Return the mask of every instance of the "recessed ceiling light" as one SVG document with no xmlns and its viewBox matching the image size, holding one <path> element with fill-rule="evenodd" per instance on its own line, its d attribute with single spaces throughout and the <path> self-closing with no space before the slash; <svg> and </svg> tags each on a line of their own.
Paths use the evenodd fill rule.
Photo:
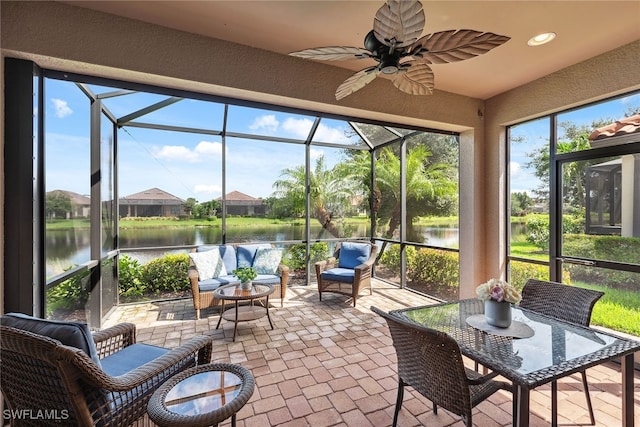
<svg viewBox="0 0 640 427">
<path fill-rule="evenodd" d="M 528 40 L 528 45 L 531 46 L 538 46 L 543 45 L 552 41 L 556 37 L 556 33 L 552 32 L 548 32 L 546 33 L 542 33 L 535 36 Z"/>
</svg>

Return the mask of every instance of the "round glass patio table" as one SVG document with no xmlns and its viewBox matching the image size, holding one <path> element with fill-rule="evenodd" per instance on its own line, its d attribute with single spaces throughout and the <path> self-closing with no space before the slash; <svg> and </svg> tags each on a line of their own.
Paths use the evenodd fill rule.
<svg viewBox="0 0 640 427">
<path fill-rule="evenodd" d="M 240 284 L 234 284 L 222 286 L 214 291 L 214 297 L 221 300 L 222 304 L 220 317 L 216 327 L 218 329 L 222 319 L 234 322 L 234 330 L 233 341 L 235 341 L 237 331 L 237 327 L 239 322 L 256 320 L 265 316 L 268 318 L 272 330 L 273 326 L 269 313 L 269 295 L 274 292 L 274 287 L 270 285 L 257 283 L 253 282 L 249 289 L 243 289 Z M 225 311 L 225 301 L 234 301 L 234 307 Z M 255 305 L 254 302 L 261 299 L 265 299 L 264 305 Z M 248 302 L 248 305 L 240 305 L 240 302 Z"/>
<path fill-rule="evenodd" d="M 162 427 L 184 426 L 197 427 L 216 425 L 222 421 L 231 417 L 231 425 L 235 427 L 236 423 L 236 414 L 246 403 L 253 394 L 255 385 L 254 377 L 249 370 L 239 365 L 223 363 L 215 363 L 196 366 L 175 375 L 168 380 L 155 391 L 148 403 L 147 411 L 150 419 L 156 424 Z"/>
</svg>

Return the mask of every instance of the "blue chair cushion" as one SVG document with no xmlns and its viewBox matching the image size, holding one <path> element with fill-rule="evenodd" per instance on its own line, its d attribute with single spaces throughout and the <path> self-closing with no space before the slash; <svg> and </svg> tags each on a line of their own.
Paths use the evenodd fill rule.
<svg viewBox="0 0 640 427">
<path fill-rule="evenodd" d="M 98 356 L 94 341 L 91 333 L 86 323 L 43 319 L 38 318 L 19 313 L 8 313 L 0 318 L 0 323 L 3 325 L 30 332 L 57 340 L 64 345 L 81 349 L 95 362 L 97 366 L 101 366 L 101 362 Z"/>
<path fill-rule="evenodd" d="M 369 258 L 371 251 L 371 245 L 367 243 L 347 242 L 343 242 L 340 247 L 339 258 L 339 263 L 338 267 L 345 268 L 353 268 L 366 262 Z"/>
<path fill-rule="evenodd" d="M 229 284 L 236 284 L 240 283 L 237 277 L 232 275 L 228 275 L 226 276 L 222 276 L 202 281 L 199 281 L 199 288 L 200 292 L 209 292 L 215 290 L 221 286 Z"/>
<path fill-rule="evenodd" d="M 258 248 L 269 248 L 272 246 L 269 244 L 251 244 L 247 245 L 238 245 L 237 250 L 237 267 L 248 267 L 253 266 L 254 259 Z M 229 274 L 233 270 L 228 270 Z"/>
<path fill-rule="evenodd" d="M 136 368 L 156 359 L 169 351 L 168 349 L 146 344 L 139 343 L 135 343 L 120 350 L 102 359 L 102 368 L 105 373 L 112 376 L 119 376 L 127 373 Z"/>
<path fill-rule="evenodd" d="M 355 270 L 347 268 L 341 268 L 340 267 L 327 270 L 321 273 L 322 280 L 332 281 L 336 281 L 348 283 L 353 283 L 355 274 Z"/>
</svg>

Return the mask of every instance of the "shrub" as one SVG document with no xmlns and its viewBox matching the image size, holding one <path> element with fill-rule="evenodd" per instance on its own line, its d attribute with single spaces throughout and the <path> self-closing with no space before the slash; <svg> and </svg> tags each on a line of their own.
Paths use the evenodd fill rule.
<svg viewBox="0 0 640 427">
<path fill-rule="evenodd" d="M 188 275 L 189 258 L 187 254 L 167 254 L 162 257 L 155 259 L 144 265 L 142 272 L 142 280 L 148 291 L 153 293 L 186 291 L 190 289 L 190 283 Z"/>
<path fill-rule="evenodd" d="M 122 255 L 119 259 L 119 282 L 118 287 L 120 296 L 127 298 L 130 297 L 142 296 L 147 289 L 143 280 L 143 266 L 135 259 L 127 255 Z"/>
<path fill-rule="evenodd" d="M 386 247 L 380 258 L 380 264 L 396 275 L 399 275 L 401 271 L 400 244 L 392 244 Z M 415 261 L 417 251 L 415 246 L 405 246 L 405 255 L 407 259 L 407 270 L 409 270 Z"/>
<path fill-rule="evenodd" d="M 443 290 L 459 287 L 459 262 L 457 253 L 427 248 L 422 248 L 417 251 L 414 259 L 409 263 L 407 271 L 408 278 L 413 281 L 427 286 L 432 289 Z"/>
<path fill-rule="evenodd" d="M 306 264 L 306 244 L 295 244 L 290 247 L 283 257 L 282 263 L 293 270 L 300 270 L 305 268 Z M 315 242 L 310 245 L 310 260 L 312 265 L 316 262 L 323 260 L 329 257 L 329 253 L 328 244 L 325 242 Z"/>
<path fill-rule="evenodd" d="M 47 317 L 51 317 L 55 313 L 59 311 L 71 311 L 84 308 L 88 300 L 90 293 L 86 284 L 86 281 L 90 274 L 90 271 L 84 271 L 70 278 L 51 288 L 46 291 L 46 313 Z"/>
</svg>

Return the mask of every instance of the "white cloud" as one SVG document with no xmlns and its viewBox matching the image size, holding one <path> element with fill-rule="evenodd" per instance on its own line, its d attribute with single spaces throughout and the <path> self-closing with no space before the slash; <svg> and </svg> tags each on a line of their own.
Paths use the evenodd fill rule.
<svg viewBox="0 0 640 427">
<path fill-rule="evenodd" d="M 222 154 L 222 144 L 218 142 L 200 141 L 195 148 L 195 152 L 202 155 L 213 156 L 217 156 Z"/>
<path fill-rule="evenodd" d="M 332 143 L 345 143 L 349 142 L 349 138 L 345 135 L 343 129 L 331 128 L 321 123 L 318 128 L 314 137 L 314 140 Z"/>
<path fill-rule="evenodd" d="M 298 119 L 289 117 L 283 122 L 282 127 L 285 131 L 291 134 L 300 139 L 306 139 L 308 136 L 310 131 L 313 124 L 313 121 L 309 119 Z"/>
<path fill-rule="evenodd" d="M 312 148 L 310 150 L 310 156 L 311 160 L 315 160 L 323 156 L 324 156 L 324 151 L 320 149 L 316 149 Z"/>
<path fill-rule="evenodd" d="M 192 151 L 190 148 L 183 146 L 175 146 L 165 145 L 155 151 L 155 155 L 157 158 L 177 161 L 184 161 L 194 163 L 205 161 L 221 154 L 222 152 L 222 144 L 218 142 L 200 141 Z"/>
<path fill-rule="evenodd" d="M 276 132 L 278 129 L 279 123 L 275 116 L 276 115 L 265 115 L 256 118 L 249 127 L 252 130 L 264 130 L 268 132 Z"/>
<path fill-rule="evenodd" d="M 55 112 L 56 117 L 61 118 L 67 117 L 73 113 L 73 110 L 69 107 L 67 102 L 63 100 L 55 98 L 52 98 L 51 100 L 53 104 Z"/>
<path fill-rule="evenodd" d="M 513 162 L 513 161 L 509 163 L 510 173 L 512 177 L 519 175 L 521 172 L 521 167 L 519 163 L 517 162 Z"/>
</svg>

